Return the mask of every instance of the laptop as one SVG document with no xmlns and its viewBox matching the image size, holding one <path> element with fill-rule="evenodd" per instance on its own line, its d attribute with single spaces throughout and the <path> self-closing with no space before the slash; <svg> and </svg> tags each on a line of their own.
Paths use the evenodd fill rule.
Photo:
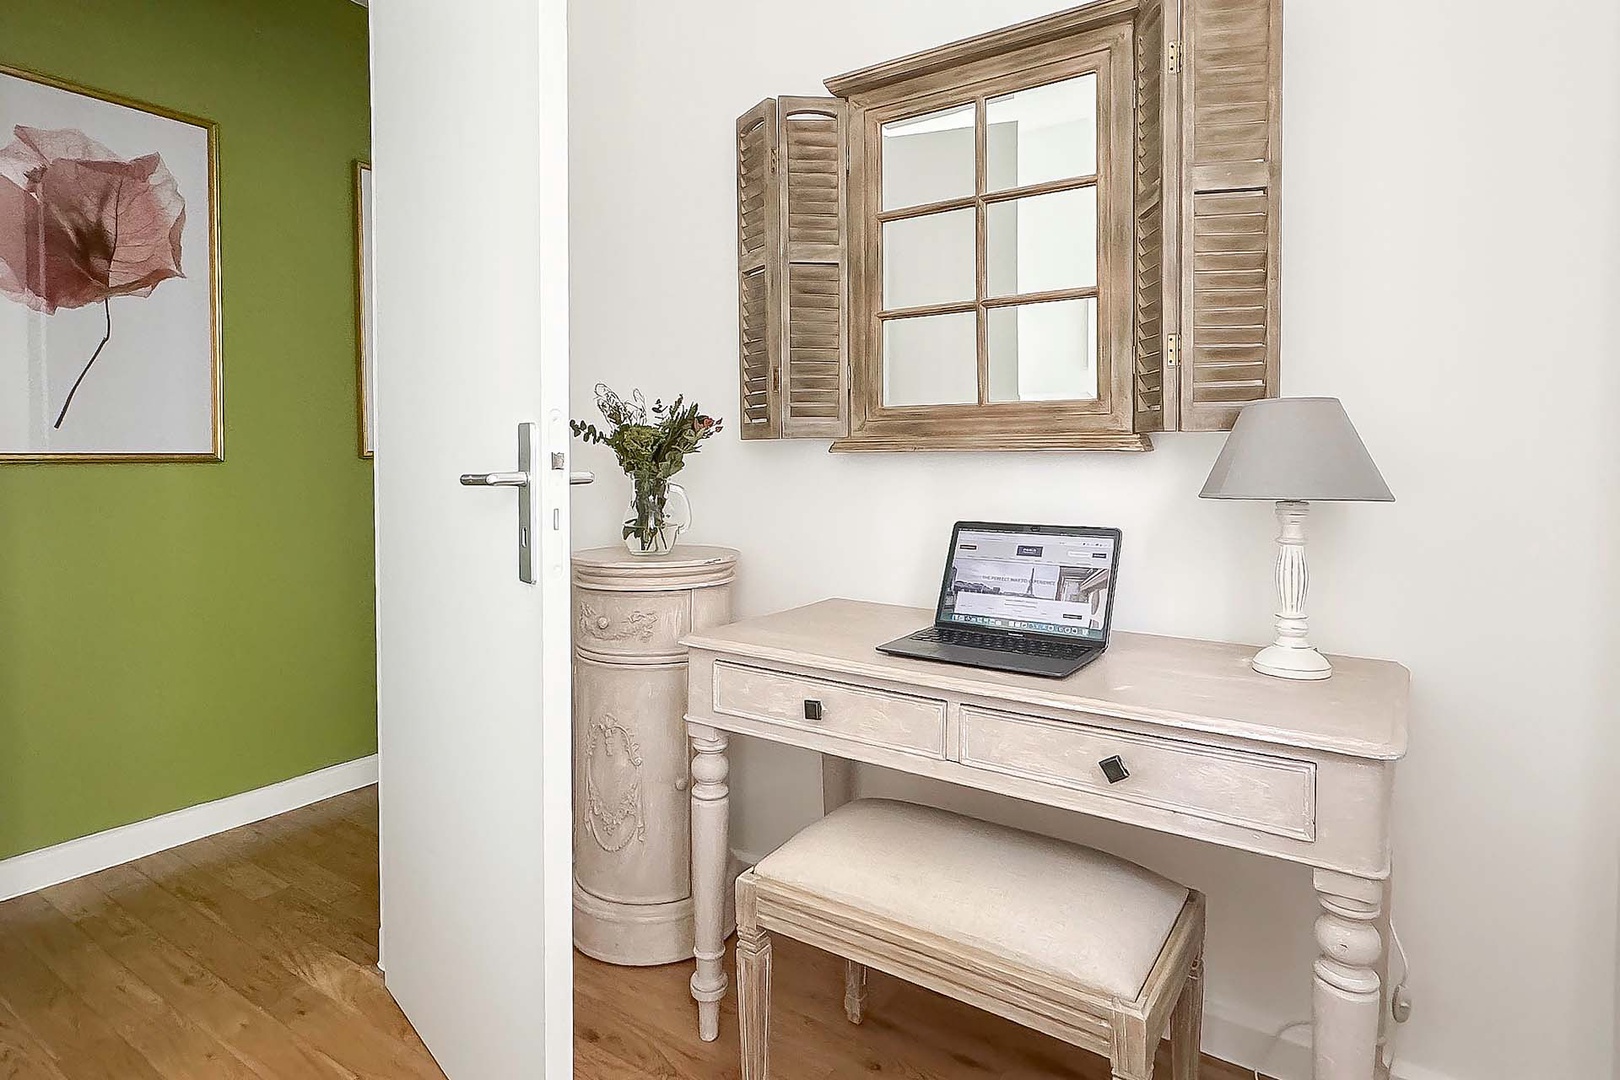
<svg viewBox="0 0 1620 1080">
<path fill-rule="evenodd" d="M 877 647 L 886 654 L 1050 677 L 1068 677 L 1101 655 L 1108 641 L 1121 532 L 1113 528 L 958 522 L 954 527 L 933 626 Z"/>
</svg>

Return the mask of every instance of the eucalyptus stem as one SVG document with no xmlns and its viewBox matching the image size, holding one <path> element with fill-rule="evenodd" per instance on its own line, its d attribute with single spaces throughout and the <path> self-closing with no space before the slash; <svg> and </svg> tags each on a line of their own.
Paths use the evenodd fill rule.
<svg viewBox="0 0 1620 1080">
<path fill-rule="evenodd" d="M 633 478 L 635 523 L 632 530 L 627 528 L 639 541 L 644 551 L 655 548 L 666 512 L 669 480 L 636 474 Z"/>
</svg>

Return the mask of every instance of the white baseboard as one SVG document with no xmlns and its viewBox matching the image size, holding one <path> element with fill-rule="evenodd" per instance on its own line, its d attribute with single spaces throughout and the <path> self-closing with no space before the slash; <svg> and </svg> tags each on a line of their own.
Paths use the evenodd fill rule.
<svg viewBox="0 0 1620 1080">
<path fill-rule="evenodd" d="M 280 814 L 378 782 L 378 758 L 372 755 L 222 799 L 186 808 L 0 861 L 0 902 L 215 834 Z"/>
<path fill-rule="evenodd" d="M 1393 1071 L 1393 1080 L 1455 1080 L 1451 1075 L 1427 1067 L 1402 1062 L 1397 1058 Z"/>
</svg>

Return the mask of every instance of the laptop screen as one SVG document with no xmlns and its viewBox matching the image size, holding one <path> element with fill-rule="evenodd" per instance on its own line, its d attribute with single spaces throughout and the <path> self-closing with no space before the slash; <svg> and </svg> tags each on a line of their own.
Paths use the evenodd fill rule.
<svg viewBox="0 0 1620 1080">
<path fill-rule="evenodd" d="M 1117 530 L 960 523 L 955 531 L 936 620 L 944 624 L 1056 635 L 1099 643 L 1105 642 L 1119 539 Z"/>
</svg>

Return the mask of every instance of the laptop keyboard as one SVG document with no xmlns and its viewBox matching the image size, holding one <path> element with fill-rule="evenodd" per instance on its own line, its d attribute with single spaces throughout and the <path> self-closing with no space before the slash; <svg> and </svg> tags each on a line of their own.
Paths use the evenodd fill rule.
<svg viewBox="0 0 1620 1080">
<path fill-rule="evenodd" d="M 1034 637 L 1016 637 L 1000 634 L 950 628 L 933 627 L 918 632 L 912 636 L 914 640 L 969 647 L 1034 656 L 1073 659 L 1088 651 L 1090 646 Z"/>
</svg>

